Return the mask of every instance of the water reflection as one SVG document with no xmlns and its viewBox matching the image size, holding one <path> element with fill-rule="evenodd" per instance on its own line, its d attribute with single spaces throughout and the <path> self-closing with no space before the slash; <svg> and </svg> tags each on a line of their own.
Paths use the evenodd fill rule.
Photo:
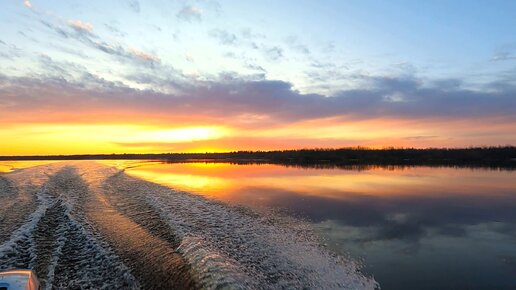
<svg viewBox="0 0 516 290">
<path fill-rule="evenodd" d="M 287 167 L 276 165 L 235 165 L 219 163 L 192 163 L 178 164 L 147 163 L 129 167 L 126 172 L 152 181 L 226 202 L 259 208 L 266 207 L 280 208 L 290 213 L 308 218 L 327 241 L 329 247 L 338 252 L 364 258 L 367 272 L 373 273 L 384 289 L 515 289 L 516 282 L 516 172 L 478 169 L 417 167 L 397 168 L 370 167 L 365 170 L 322 169 Z"/>
<path fill-rule="evenodd" d="M 35 166 L 43 165 L 56 162 L 60 162 L 58 161 L 0 161 L 0 173 L 5 173 L 13 171 L 20 169 L 27 168 Z"/>
</svg>

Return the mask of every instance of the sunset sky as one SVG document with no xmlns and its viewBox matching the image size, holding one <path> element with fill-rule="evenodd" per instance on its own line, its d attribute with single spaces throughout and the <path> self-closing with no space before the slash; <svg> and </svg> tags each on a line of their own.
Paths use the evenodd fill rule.
<svg viewBox="0 0 516 290">
<path fill-rule="evenodd" d="M 28 155 L 47 154 L 191 152 L 361 146 L 448 147 L 516 144 L 516 1 L 368 1 L 361 0 L 309 1 L 157 1 L 119 0 L 113 1 L 1 0 L 0 8 L 0 155 Z"/>
</svg>

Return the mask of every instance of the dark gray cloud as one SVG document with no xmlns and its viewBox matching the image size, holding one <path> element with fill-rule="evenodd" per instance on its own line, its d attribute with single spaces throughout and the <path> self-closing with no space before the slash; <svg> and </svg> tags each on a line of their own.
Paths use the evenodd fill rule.
<svg viewBox="0 0 516 290">
<path fill-rule="evenodd" d="M 281 81 L 242 79 L 236 74 L 220 77 L 220 81 L 188 82 L 176 78 L 143 73 L 133 75 L 132 79 L 142 84 L 153 84 L 170 88 L 171 94 L 160 91 L 133 89 L 122 84 L 109 82 L 87 74 L 72 81 L 57 77 L 19 78 L 3 76 L 0 91 L 0 99 L 3 104 L 10 103 L 10 112 L 20 112 L 43 107 L 53 111 L 69 110 L 70 103 L 76 112 L 78 107 L 85 112 L 92 111 L 99 107 L 122 111 L 135 110 L 147 115 L 198 116 L 202 119 L 211 118 L 228 118 L 241 116 L 247 114 L 268 116 L 269 121 L 286 123 L 319 118 L 344 116 L 348 118 L 365 119 L 385 117 L 419 119 L 424 118 L 458 119 L 501 118 L 514 121 L 516 117 L 516 86 L 507 86 L 497 90 L 471 90 L 463 88 L 452 89 L 427 86 L 422 80 L 410 78 L 363 77 L 364 89 L 343 90 L 329 97 L 316 94 L 304 94 L 293 89 L 291 84 Z M 35 100 L 30 96 L 39 96 Z"/>
<path fill-rule="evenodd" d="M 455 90 L 460 89 L 463 84 L 463 80 L 457 79 L 452 78 L 450 79 L 446 79 L 434 80 L 431 82 L 431 86 L 444 90 Z"/>
</svg>

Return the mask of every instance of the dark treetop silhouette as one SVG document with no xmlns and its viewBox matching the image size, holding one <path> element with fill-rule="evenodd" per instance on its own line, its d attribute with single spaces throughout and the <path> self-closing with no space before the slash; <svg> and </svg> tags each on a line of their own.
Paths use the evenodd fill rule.
<svg viewBox="0 0 516 290">
<path fill-rule="evenodd" d="M 371 149 L 363 147 L 332 149 L 312 149 L 265 151 L 240 151 L 221 153 L 172 153 L 150 154 L 118 154 L 60 155 L 16 156 L 0 156 L 0 160 L 94 160 L 119 159 L 123 160 L 132 159 L 145 159 L 160 160 L 170 162 L 219 162 L 242 163 L 269 163 L 299 166 L 334 166 L 341 167 L 357 165 L 392 165 L 409 166 L 413 165 L 446 166 L 484 167 L 503 168 L 516 168 L 516 147 L 512 146 L 494 147 L 448 148 L 430 148 L 424 149 L 402 148 Z"/>
</svg>

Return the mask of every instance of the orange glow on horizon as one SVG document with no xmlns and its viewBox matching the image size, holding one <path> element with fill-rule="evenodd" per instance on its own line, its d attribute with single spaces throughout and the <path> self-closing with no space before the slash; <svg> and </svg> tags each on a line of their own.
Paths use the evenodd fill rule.
<svg viewBox="0 0 516 290">
<path fill-rule="evenodd" d="M 339 118 L 326 118 L 285 124 L 257 125 L 246 127 L 239 123 L 219 122 L 196 123 L 194 115 L 190 122 L 180 123 L 172 121 L 151 124 L 149 120 L 129 120 L 125 123 L 62 124 L 58 123 L 17 123 L 3 124 L 0 128 L 3 143 L 0 147 L 0 155 L 48 155 L 134 153 L 168 153 L 185 152 L 189 153 L 224 152 L 243 150 L 281 150 L 311 148 L 336 148 L 362 146 L 370 148 L 405 147 L 425 148 L 430 147 L 458 147 L 513 144 L 516 137 L 505 132 L 516 132 L 516 125 L 504 122 L 494 122 L 490 123 L 469 121 L 430 120 L 418 121 L 414 120 L 388 119 L 351 120 Z M 496 137 L 498 141 L 494 145 L 491 140 Z"/>
<path fill-rule="evenodd" d="M 180 143 L 184 144 L 221 138 L 229 134 L 229 129 L 218 126 L 207 126 L 172 128 L 167 128 L 151 126 L 123 125 L 63 125 L 31 124 L 0 129 L 0 135 L 3 136 L 4 143 L 0 148 L 0 155 L 86 154 L 136 153 L 154 153 L 179 151 L 174 149 L 174 144 Z M 215 147 L 191 148 L 191 152 L 216 152 L 221 150 Z"/>
</svg>

